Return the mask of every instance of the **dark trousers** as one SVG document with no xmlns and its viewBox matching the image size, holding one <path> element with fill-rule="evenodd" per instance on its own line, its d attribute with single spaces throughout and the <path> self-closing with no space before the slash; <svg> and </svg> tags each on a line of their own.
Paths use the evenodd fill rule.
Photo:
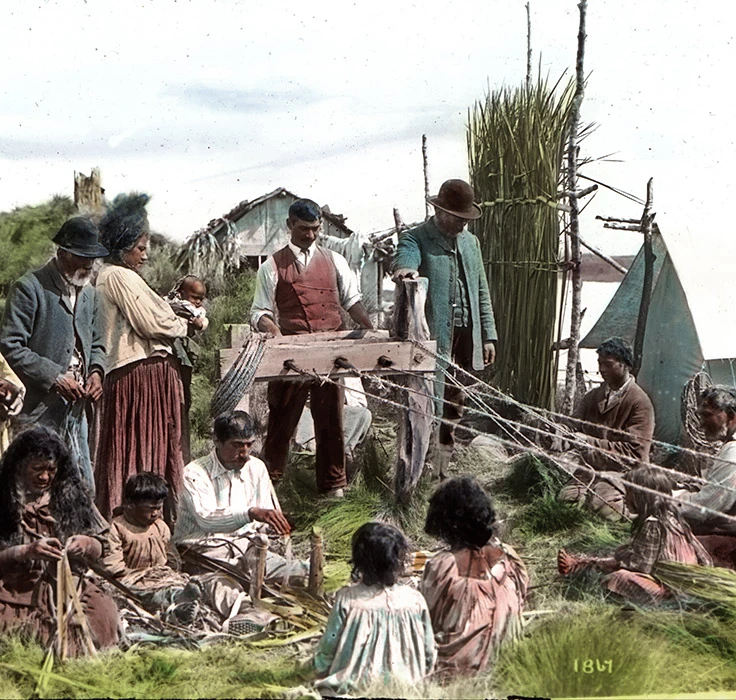
<svg viewBox="0 0 736 700">
<path fill-rule="evenodd" d="M 320 384 L 316 381 L 303 382 L 274 380 L 268 383 L 268 395 L 269 414 L 267 435 L 263 450 L 263 458 L 273 479 L 278 480 L 283 476 L 286 465 L 291 441 L 308 396 L 314 423 L 316 450 L 316 480 L 319 491 L 323 492 L 347 486 L 343 429 L 344 388 L 331 383 Z"/>
<path fill-rule="evenodd" d="M 456 427 L 463 415 L 466 396 L 463 386 L 457 386 L 449 377 L 445 377 L 444 396 L 442 419 L 439 429 L 438 441 L 440 446 L 452 448 L 454 444 L 454 433 Z M 452 349 L 451 355 L 453 362 L 469 373 L 473 367 L 473 340 L 471 327 L 455 327 L 453 332 Z M 454 380 L 463 385 L 467 385 L 472 382 L 472 378 L 463 373 L 451 368 L 450 373 Z"/>
</svg>

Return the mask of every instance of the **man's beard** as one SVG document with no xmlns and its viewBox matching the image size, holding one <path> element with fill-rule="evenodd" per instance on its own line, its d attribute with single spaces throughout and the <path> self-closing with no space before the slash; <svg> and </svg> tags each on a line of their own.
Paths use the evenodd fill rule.
<svg viewBox="0 0 736 700">
<path fill-rule="evenodd" d="M 91 270 L 77 270 L 69 279 L 71 284 L 77 287 L 82 287 L 89 283 L 91 279 Z"/>
<path fill-rule="evenodd" d="M 72 275 L 67 277 L 69 283 L 77 287 L 82 287 L 90 283 L 94 271 L 94 267 L 91 269 L 80 269 L 75 271 Z"/>
<path fill-rule="evenodd" d="M 705 436 L 708 441 L 715 442 L 723 442 L 727 441 L 729 437 L 728 431 L 728 427 L 729 426 L 725 425 L 714 432 L 704 432 Z"/>
</svg>

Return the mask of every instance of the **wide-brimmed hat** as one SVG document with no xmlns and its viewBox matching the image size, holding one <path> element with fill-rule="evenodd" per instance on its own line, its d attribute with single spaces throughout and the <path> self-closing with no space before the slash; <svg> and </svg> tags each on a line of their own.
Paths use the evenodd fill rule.
<svg viewBox="0 0 736 700">
<path fill-rule="evenodd" d="M 69 219 L 62 226 L 52 240 L 60 248 L 80 257 L 89 258 L 99 258 L 107 256 L 110 252 L 98 242 L 100 234 L 98 228 L 89 218 L 78 216 Z"/>
<path fill-rule="evenodd" d="M 482 214 L 480 206 L 474 202 L 474 193 L 470 185 L 464 181 L 459 179 L 452 179 L 444 182 L 440 188 L 438 195 L 427 198 L 427 201 L 435 207 L 461 218 L 472 220 L 480 218 Z"/>
</svg>

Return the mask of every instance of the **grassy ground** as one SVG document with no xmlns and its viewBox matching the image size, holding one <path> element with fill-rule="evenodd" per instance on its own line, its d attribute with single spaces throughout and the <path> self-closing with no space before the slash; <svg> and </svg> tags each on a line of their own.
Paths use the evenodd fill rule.
<svg viewBox="0 0 736 700">
<path fill-rule="evenodd" d="M 605 598 L 598 580 L 593 576 L 570 582 L 559 579 L 554 568 L 555 553 L 561 545 L 574 552 L 607 553 L 628 537 L 627 527 L 606 524 L 575 508 L 558 504 L 551 496 L 559 482 L 554 472 L 534 460 L 514 460 L 511 467 L 498 451 L 460 450 L 451 472 L 476 474 L 495 497 L 503 539 L 515 547 L 529 566 L 532 578 L 525 637 L 517 644 L 503 650 L 493 673 L 447 685 L 405 689 L 373 688 L 366 695 L 385 696 L 469 698 L 520 696 L 591 697 L 643 694 L 671 697 L 680 693 L 711 691 L 716 698 L 736 689 L 736 627 L 732 618 L 717 610 L 701 610 L 693 601 L 665 606 L 657 610 L 635 608 Z M 302 697 L 309 692 L 309 663 L 316 640 L 274 648 L 261 648 L 240 643 L 215 644 L 196 651 L 140 645 L 91 660 L 72 660 L 56 666 L 39 693 L 37 686 L 45 650 L 8 639 L 0 643 L 0 697 L 154 697 Z M 296 552 L 306 553 L 309 529 L 316 524 L 322 529 L 327 554 L 326 589 L 333 591 L 346 583 L 350 575 L 349 549 L 352 532 L 367 519 L 382 518 L 400 524 L 417 548 L 431 548 L 435 543 L 421 532 L 427 497 L 437 482 L 430 472 L 420 484 L 414 504 L 402 512 L 392 505 L 390 469 L 394 452 L 395 431 L 390 417 L 377 420 L 373 433 L 355 458 L 353 483 L 344 500 L 330 503 L 317 497 L 313 469 L 313 456 L 294 454 L 286 479 L 278 486 L 282 504 L 298 528 L 294 543 Z"/>
</svg>

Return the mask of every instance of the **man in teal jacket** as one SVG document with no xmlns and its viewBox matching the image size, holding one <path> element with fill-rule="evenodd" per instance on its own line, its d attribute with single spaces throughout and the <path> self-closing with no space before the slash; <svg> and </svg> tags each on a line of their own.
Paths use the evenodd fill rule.
<svg viewBox="0 0 736 700">
<path fill-rule="evenodd" d="M 437 343 L 437 353 L 468 371 L 481 369 L 495 360 L 496 327 L 478 238 L 465 229 L 467 221 L 481 218 L 481 208 L 473 202 L 474 193 L 469 183 L 453 178 L 443 183 L 437 196 L 427 199 L 435 208 L 435 215 L 424 223 L 400 235 L 393 267 L 395 280 L 422 276 L 428 278 L 427 318 L 431 334 Z M 456 422 L 462 414 L 463 392 L 443 380 L 446 364 L 438 369 L 435 391 L 438 398 L 444 396 L 443 420 L 438 431 L 442 462 L 446 462 L 454 444 L 454 426 L 443 421 Z M 462 382 L 466 375 L 462 374 L 457 379 Z"/>
</svg>

